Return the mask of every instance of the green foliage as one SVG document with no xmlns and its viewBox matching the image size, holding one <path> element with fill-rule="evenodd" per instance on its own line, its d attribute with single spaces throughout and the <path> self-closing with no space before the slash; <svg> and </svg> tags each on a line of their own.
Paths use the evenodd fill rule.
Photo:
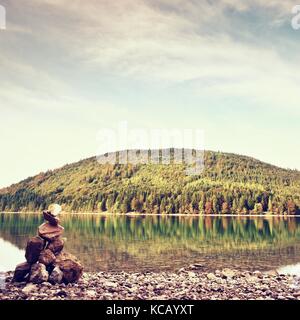
<svg viewBox="0 0 300 320">
<path fill-rule="evenodd" d="M 233 217 L 224 216 L 220 217 L 204 216 L 176 216 L 170 217 L 166 215 L 153 216 L 125 216 L 90 214 L 66 214 L 61 216 L 61 222 L 65 229 L 64 236 L 68 239 L 66 244 L 70 253 L 76 254 L 83 263 L 86 271 L 105 270 L 115 271 L 134 270 L 145 271 L 154 270 L 169 265 L 170 269 L 177 270 L 187 263 L 202 262 L 206 267 L 215 268 L 223 265 L 227 260 L 229 265 L 234 261 L 235 265 L 248 270 L 276 268 L 283 265 L 297 263 L 300 250 L 300 222 L 298 218 L 292 217 Z M 0 230 L 1 238 L 23 250 L 29 237 L 35 235 L 37 228 L 43 221 L 43 216 L 39 214 L 14 214 L 0 213 Z"/>
<path fill-rule="evenodd" d="M 112 165 L 107 164 L 102 165 L 97 162 L 96 158 L 92 158 L 32 177 L 10 187 L 0 190 L 0 211 L 41 211 L 53 202 L 57 202 L 63 205 L 66 211 L 75 212 L 123 212 L 160 213 L 225 214 L 260 213 L 268 211 L 277 214 L 299 214 L 300 200 L 300 172 L 295 170 L 285 170 L 248 157 L 233 154 L 219 153 L 207 151 L 205 155 L 205 170 L 199 176 L 188 176 L 185 172 L 187 165 L 181 164 L 166 164 Z"/>
</svg>

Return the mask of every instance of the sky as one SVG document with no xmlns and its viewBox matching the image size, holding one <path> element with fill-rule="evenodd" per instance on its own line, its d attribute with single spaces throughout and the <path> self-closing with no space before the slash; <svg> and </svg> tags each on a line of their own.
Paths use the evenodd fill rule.
<svg viewBox="0 0 300 320">
<path fill-rule="evenodd" d="M 0 187 L 4 187 L 41 172 L 96 155 L 98 149 L 97 134 L 101 129 L 115 126 L 121 121 L 127 121 L 129 128 L 201 129 L 205 135 L 205 149 L 243 154 L 286 168 L 300 169 L 300 107 L 300 76 L 299 69 L 300 31 L 292 28 L 291 21 L 294 16 L 292 9 L 297 3 L 292 0 L 242 0 L 125 0 L 119 1 L 97 0 L 43 0 L 0 0 L 0 5 L 6 8 L 6 30 L 0 30 L 0 158 Z"/>
</svg>

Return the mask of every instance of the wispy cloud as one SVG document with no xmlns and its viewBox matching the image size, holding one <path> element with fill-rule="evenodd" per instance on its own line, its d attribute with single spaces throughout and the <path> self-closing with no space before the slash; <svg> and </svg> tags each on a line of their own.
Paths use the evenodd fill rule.
<svg viewBox="0 0 300 320">
<path fill-rule="evenodd" d="M 269 45 L 277 31 L 270 32 L 272 28 L 281 28 L 284 22 L 288 25 L 294 1 L 240 1 L 234 0 L 212 1 L 173 1 L 161 0 L 148 1 L 126 0 L 118 2 L 106 1 L 65 1 L 47 0 L 40 8 L 46 7 L 51 18 L 56 15 L 65 17 L 64 21 L 54 24 L 47 21 L 40 31 L 46 33 L 48 42 L 55 43 L 75 62 L 79 62 L 83 68 L 97 70 L 139 80 L 160 82 L 167 86 L 173 83 L 191 83 L 197 94 L 252 98 L 260 104 L 290 108 L 298 112 L 297 102 L 300 98 L 299 87 L 299 78 L 295 73 L 295 63 L 280 55 L 281 46 Z M 257 41 L 258 32 L 265 33 L 265 44 Z M 216 79 L 208 86 L 198 79 Z M 257 25 L 251 25 L 252 14 L 258 16 Z M 300 45 L 290 43 L 290 51 L 298 49 Z M 239 19 L 239 14 L 243 14 L 244 24 Z M 34 35 L 40 37 L 39 32 L 35 30 Z M 276 96 L 273 92 L 280 92 Z M 32 6 L 37 1 L 32 1 Z"/>
<path fill-rule="evenodd" d="M 45 90 L 49 96 L 72 95 L 72 89 L 63 73 L 51 70 L 51 63 L 62 64 L 61 57 L 65 57 L 69 64 L 69 68 L 80 68 L 86 71 L 91 70 L 147 82 L 160 82 L 164 87 L 176 83 L 190 84 L 200 94 L 215 94 L 248 98 L 252 96 L 258 101 L 274 106 L 281 105 L 295 109 L 299 98 L 298 90 L 299 78 L 295 73 L 296 61 L 281 55 L 282 45 L 271 44 L 278 31 L 271 31 L 274 27 L 280 31 L 283 27 L 283 22 L 289 22 L 293 1 L 264 1 L 260 0 L 248 1 L 226 0 L 205 1 L 161 0 L 125 0 L 118 2 L 101 0 L 81 1 L 47 0 L 42 3 L 36 0 L 29 0 L 20 8 L 15 0 L 10 2 L 12 16 L 17 11 L 12 24 L 9 47 L 2 43 L 4 53 L 0 63 L 5 79 L 6 86 L 10 80 L 14 88 L 19 85 L 25 92 L 32 90 L 37 96 Z M 32 41 L 32 60 L 12 52 L 12 44 L 21 44 L 21 50 L 28 50 L 20 39 L 23 31 L 28 34 L 28 40 Z M 289 57 L 296 54 L 300 45 L 285 39 L 290 47 Z M 34 57 L 44 54 L 47 63 L 36 63 Z M 265 45 L 257 40 L 258 36 L 257 32 L 265 33 Z M 250 25 L 254 14 L 257 16 L 256 25 Z M 280 89 L 281 95 L 275 97 L 273 92 Z M 209 86 L 201 80 L 212 79 Z M 14 62 L 9 61 L 11 55 L 15 56 Z M 36 51 L 45 48 L 45 53 Z M 239 14 L 245 21 L 241 23 Z"/>
<path fill-rule="evenodd" d="M 66 126 L 81 123 L 85 127 L 97 122 L 101 124 L 123 118 L 129 118 L 143 124 L 148 123 L 154 116 L 151 108 L 159 106 L 159 116 L 165 124 L 173 107 L 172 119 L 165 125 L 170 125 L 178 113 L 179 123 L 183 114 L 178 101 L 189 101 L 189 108 L 195 110 L 192 116 L 185 115 L 185 123 L 194 123 L 200 103 L 209 131 L 210 139 L 222 145 L 222 137 L 216 136 L 214 126 L 228 130 L 220 121 L 216 125 L 213 110 L 239 109 L 238 116 L 243 123 L 243 110 L 250 108 L 260 109 L 269 112 L 272 108 L 293 118 L 299 117 L 300 77 L 297 73 L 300 45 L 299 34 L 290 27 L 291 9 L 295 4 L 293 0 L 280 1 L 246 0 L 124 0 L 120 1 L 100 0 L 43 0 L 29 0 L 22 2 L 15 0 L 1 0 L 7 11 L 7 30 L 0 34 L 0 85 L 1 112 L 14 112 L 18 118 L 21 112 L 30 111 L 33 125 L 37 113 L 43 110 L 45 119 L 56 115 L 66 119 Z M 291 141 L 297 129 L 285 132 L 287 140 Z M 268 130 L 275 133 L 278 127 L 269 120 Z M 248 121 L 255 122 L 256 114 L 248 113 Z M 252 145 L 259 144 L 259 137 L 253 135 Z M 240 152 L 241 141 L 233 151 Z M 64 134 L 62 126 L 55 136 Z M 285 163 L 292 157 L 287 153 Z"/>
</svg>

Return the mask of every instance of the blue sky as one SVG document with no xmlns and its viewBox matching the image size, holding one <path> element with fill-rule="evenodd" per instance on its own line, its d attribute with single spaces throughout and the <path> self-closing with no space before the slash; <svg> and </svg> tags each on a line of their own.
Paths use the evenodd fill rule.
<svg viewBox="0 0 300 320">
<path fill-rule="evenodd" d="M 125 120 L 134 128 L 188 128 L 205 130 L 205 149 L 245 154 L 279 166 L 300 169 L 300 125 L 300 77 L 299 70 L 300 32 L 291 28 L 293 1 L 257 0 L 248 1 L 226 0 L 221 1 L 171 0 L 74 1 L 54 0 L 36 1 L 0 0 L 7 12 L 7 30 L 0 30 L 0 113 L 2 121 L 0 128 L 1 165 L 0 170 L 0 186 L 6 186 L 39 172 L 55 168 L 94 155 L 97 149 L 97 132 L 104 127 L 108 127 Z"/>
</svg>

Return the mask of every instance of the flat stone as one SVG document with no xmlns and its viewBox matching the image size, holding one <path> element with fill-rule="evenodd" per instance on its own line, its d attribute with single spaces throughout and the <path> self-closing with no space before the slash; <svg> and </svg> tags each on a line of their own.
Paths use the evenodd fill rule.
<svg viewBox="0 0 300 320">
<path fill-rule="evenodd" d="M 206 275 L 209 280 L 216 280 L 217 276 L 216 278 L 215 274 L 211 273 L 209 273 Z"/>
<path fill-rule="evenodd" d="M 28 263 L 31 264 L 36 263 L 38 260 L 41 252 L 44 248 L 45 244 L 45 241 L 39 237 L 36 236 L 29 239 L 29 240 L 27 243 L 25 255 L 25 257 Z"/>
<path fill-rule="evenodd" d="M 298 298 L 299 296 L 300 298 L 300 291 L 299 291 L 295 293 L 293 293 L 293 296 Z"/>
<path fill-rule="evenodd" d="M 233 278 L 236 274 L 236 272 L 234 270 L 227 268 L 223 269 L 221 272 L 223 277 L 226 278 Z"/>
<path fill-rule="evenodd" d="M 286 299 L 292 300 L 296 300 L 296 297 L 295 297 L 291 295 L 288 295 L 287 294 Z"/>
<path fill-rule="evenodd" d="M 46 266 L 48 266 L 54 263 L 56 259 L 55 255 L 54 254 L 51 250 L 47 249 L 46 249 L 42 251 L 39 257 L 39 262 L 45 265 Z"/>
<path fill-rule="evenodd" d="M 38 227 L 38 232 L 39 236 L 48 241 L 51 241 L 60 236 L 61 236 L 64 230 L 65 229 L 61 226 L 60 225 L 54 226 L 47 222 Z"/>
<path fill-rule="evenodd" d="M 275 270 L 270 270 L 263 273 L 266 275 L 272 277 L 278 276 L 278 272 Z"/>
<path fill-rule="evenodd" d="M 88 298 L 95 298 L 97 296 L 97 292 L 93 290 L 88 290 L 84 293 L 86 294 Z"/>
<path fill-rule="evenodd" d="M 109 281 L 105 281 L 103 285 L 106 287 L 111 288 L 117 288 L 118 286 L 118 284 L 114 282 Z"/>
<path fill-rule="evenodd" d="M 192 268 L 199 269 L 203 268 L 204 266 L 205 265 L 198 263 L 196 263 L 192 265 Z"/>
<path fill-rule="evenodd" d="M 189 272 L 187 273 L 189 277 L 195 277 L 196 275 L 196 273 L 194 272 Z"/>
<path fill-rule="evenodd" d="M 57 226 L 59 222 L 59 218 L 56 217 L 51 214 L 51 212 L 47 211 L 43 211 L 43 215 L 45 220 L 49 222 L 51 225 L 56 226 Z"/>
<path fill-rule="evenodd" d="M 56 294 L 57 296 L 62 297 L 67 297 L 68 296 L 68 292 L 64 290 L 59 290 Z"/>
<path fill-rule="evenodd" d="M 256 270 L 256 271 L 253 272 L 253 275 L 259 278 L 262 278 L 263 275 L 261 271 Z"/>
<path fill-rule="evenodd" d="M 64 242 L 62 238 L 58 237 L 59 238 L 55 238 L 52 242 L 50 242 L 47 248 L 48 249 L 52 251 L 55 255 L 57 255 L 62 251 L 64 246 Z"/>
<path fill-rule="evenodd" d="M 247 276 L 246 279 L 247 282 L 250 283 L 255 283 L 259 281 L 259 279 L 255 276 Z"/>
<path fill-rule="evenodd" d="M 37 291 L 38 287 L 37 289 L 37 285 L 33 284 L 29 284 L 27 285 L 22 289 L 22 293 L 26 295 L 27 296 L 29 296 L 32 292 Z"/>
<path fill-rule="evenodd" d="M 29 276 L 30 271 L 31 267 L 31 265 L 27 262 L 23 262 L 25 263 L 18 264 L 16 267 L 13 278 L 13 281 L 17 282 L 21 282 L 26 281 L 28 275 Z"/>
</svg>

